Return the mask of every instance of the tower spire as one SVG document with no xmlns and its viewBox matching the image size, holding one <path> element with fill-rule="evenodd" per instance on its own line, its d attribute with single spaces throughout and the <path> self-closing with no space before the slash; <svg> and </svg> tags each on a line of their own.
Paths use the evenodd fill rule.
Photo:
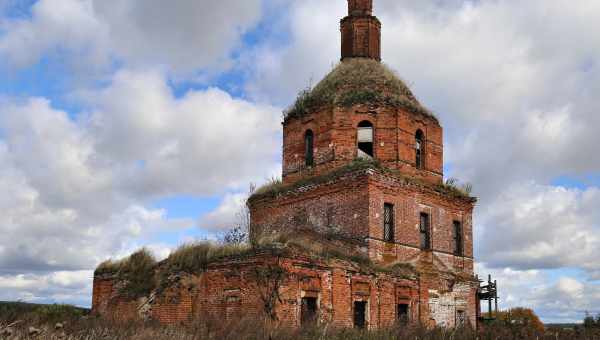
<svg viewBox="0 0 600 340">
<path fill-rule="evenodd" d="M 350 58 L 368 58 L 381 61 L 381 23 L 373 14 L 373 0 L 348 0 L 348 15 L 341 20 L 341 30 L 342 38 L 341 59 L 344 60 Z"/>
</svg>

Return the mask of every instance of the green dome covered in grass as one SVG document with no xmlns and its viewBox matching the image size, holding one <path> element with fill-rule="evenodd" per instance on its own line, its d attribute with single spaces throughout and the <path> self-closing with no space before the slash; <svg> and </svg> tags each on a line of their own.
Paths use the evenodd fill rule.
<svg viewBox="0 0 600 340">
<path fill-rule="evenodd" d="M 423 114 L 435 118 L 431 112 L 420 104 L 406 84 L 387 66 L 373 59 L 361 58 L 352 58 L 339 63 L 328 75 L 313 88 L 301 91 L 293 105 L 284 112 L 284 120 L 303 116 L 323 106 L 333 106 L 350 107 L 356 104 L 381 104 L 404 108 L 412 112 Z"/>
</svg>

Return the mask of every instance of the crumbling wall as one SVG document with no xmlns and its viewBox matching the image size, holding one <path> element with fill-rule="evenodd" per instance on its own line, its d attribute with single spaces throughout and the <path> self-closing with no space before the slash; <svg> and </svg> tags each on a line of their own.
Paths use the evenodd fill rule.
<svg viewBox="0 0 600 340">
<path fill-rule="evenodd" d="M 438 121 L 433 118 L 413 113 L 403 109 L 384 105 L 356 105 L 352 107 L 325 107 L 299 118 L 289 119 L 284 122 L 283 131 L 283 180 L 287 185 L 302 179 L 321 175 L 351 163 L 357 156 L 357 125 L 363 121 L 372 122 L 374 129 L 374 157 L 387 167 L 398 170 L 405 175 L 421 178 L 429 183 L 441 183 L 443 178 L 443 133 Z M 425 133 L 425 170 L 415 168 L 415 136 L 418 129 Z M 315 165 L 311 167 L 305 166 L 305 152 L 304 137 L 307 130 L 313 131 L 315 140 L 314 149 Z"/>
<path fill-rule="evenodd" d="M 435 325 L 442 327 L 455 327 L 461 324 L 468 324 L 471 320 L 470 314 L 472 310 L 469 305 L 471 301 L 470 296 L 473 291 L 471 283 L 456 283 L 451 291 L 445 292 L 438 289 L 429 289 L 429 304 L 430 318 L 435 321 Z"/>
<path fill-rule="evenodd" d="M 121 296 L 117 287 L 119 283 L 114 281 L 109 286 L 107 277 L 96 277 L 94 281 L 94 312 L 104 317 L 120 321 L 151 319 L 166 324 L 188 323 L 197 320 L 208 322 L 212 320 L 220 324 L 245 318 L 271 318 L 270 312 L 265 309 L 265 296 L 269 296 L 269 291 L 264 290 L 273 282 L 256 280 L 256 275 L 269 276 L 263 270 L 267 268 L 282 269 L 284 273 L 280 282 L 273 286 L 277 291 L 274 302 L 273 319 L 282 325 L 301 327 L 301 302 L 303 297 L 315 297 L 318 302 L 318 321 L 337 327 L 354 327 L 354 301 L 367 301 L 367 327 L 376 328 L 389 326 L 396 322 L 398 303 L 411 304 L 411 320 L 418 321 L 419 289 L 418 279 L 410 280 L 387 273 L 362 273 L 358 267 L 346 261 L 334 260 L 331 265 L 300 256 L 286 258 L 270 255 L 262 255 L 242 260 L 220 262 L 210 265 L 206 272 L 195 275 L 183 274 L 170 278 L 167 286 L 156 290 L 148 296 L 135 300 L 128 300 Z"/>
<path fill-rule="evenodd" d="M 254 234 L 275 231 L 287 233 L 308 230 L 316 231 L 324 235 L 338 236 L 356 240 L 364 240 L 368 233 L 369 204 L 367 186 L 367 176 L 361 171 L 345 175 L 317 184 L 310 183 L 291 192 L 273 197 L 250 199 L 250 206 L 252 230 Z M 351 243 L 339 244 L 340 247 L 352 247 Z"/>
</svg>

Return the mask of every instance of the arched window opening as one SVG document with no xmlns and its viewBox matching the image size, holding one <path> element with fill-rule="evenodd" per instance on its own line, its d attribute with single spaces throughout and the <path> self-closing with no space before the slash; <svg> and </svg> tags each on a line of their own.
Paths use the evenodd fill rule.
<svg viewBox="0 0 600 340">
<path fill-rule="evenodd" d="M 310 167 L 314 166 L 314 135 L 312 131 L 308 130 L 305 134 L 305 164 Z"/>
<path fill-rule="evenodd" d="M 416 160 L 415 163 L 417 168 L 419 169 L 423 169 L 424 167 L 424 150 L 425 146 L 424 141 L 424 136 L 423 131 L 419 130 L 416 132 L 415 141 Z"/>
<path fill-rule="evenodd" d="M 372 159 L 374 156 L 374 148 L 373 125 L 367 121 L 362 121 L 358 126 L 358 158 L 367 159 Z"/>
</svg>

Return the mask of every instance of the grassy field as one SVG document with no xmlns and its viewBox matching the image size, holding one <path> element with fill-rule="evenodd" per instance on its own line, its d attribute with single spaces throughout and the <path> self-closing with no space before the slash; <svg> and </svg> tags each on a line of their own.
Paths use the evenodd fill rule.
<svg viewBox="0 0 600 340">
<path fill-rule="evenodd" d="M 110 339 L 119 340 L 124 339 L 193 340 L 197 339 L 234 340 L 260 340 L 264 339 L 281 340 L 294 339 L 317 340 L 381 340 L 404 339 L 418 340 L 505 339 L 600 339 L 600 332 L 587 331 L 579 326 L 575 329 L 547 329 L 543 334 L 525 325 L 511 325 L 499 323 L 489 326 L 485 332 L 478 333 L 469 329 L 448 330 L 438 329 L 429 330 L 418 326 L 396 327 L 385 330 L 369 332 L 354 330 L 336 330 L 326 327 L 316 327 L 298 330 L 280 329 L 261 321 L 247 320 L 231 324 L 215 323 L 211 324 L 199 323 L 182 327 L 166 327 L 150 323 L 136 323 L 116 324 L 90 316 L 89 310 L 65 305 L 38 305 L 22 303 L 0 303 L 0 340 L 46 339 L 91 340 Z"/>
</svg>

